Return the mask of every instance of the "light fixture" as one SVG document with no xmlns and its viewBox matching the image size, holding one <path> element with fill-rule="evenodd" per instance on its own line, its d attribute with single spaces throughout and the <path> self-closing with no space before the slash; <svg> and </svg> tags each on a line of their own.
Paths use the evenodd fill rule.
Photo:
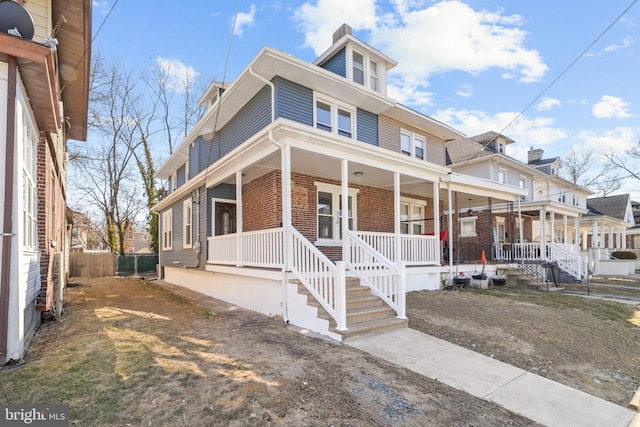
<svg viewBox="0 0 640 427">
<path fill-rule="evenodd" d="M 469 217 L 470 216 L 473 214 L 473 210 L 471 208 L 471 204 L 470 206 L 471 200 L 471 198 L 468 199 L 469 203 L 469 208 L 467 212 Z"/>
<path fill-rule="evenodd" d="M 352 173 L 354 174 L 352 175 L 359 177 L 364 175 L 364 172 L 360 171 L 356 171 Z"/>
</svg>

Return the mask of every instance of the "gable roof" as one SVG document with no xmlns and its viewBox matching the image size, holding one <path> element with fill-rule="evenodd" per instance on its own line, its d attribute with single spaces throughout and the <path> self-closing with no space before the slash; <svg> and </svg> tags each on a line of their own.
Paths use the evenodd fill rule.
<svg viewBox="0 0 640 427">
<path fill-rule="evenodd" d="M 605 197 L 591 198 L 587 199 L 587 207 L 589 211 L 588 215 L 603 215 L 624 221 L 627 208 L 630 198 L 629 194 L 622 194 L 624 195 L 609 196 Z"/>
</svg>

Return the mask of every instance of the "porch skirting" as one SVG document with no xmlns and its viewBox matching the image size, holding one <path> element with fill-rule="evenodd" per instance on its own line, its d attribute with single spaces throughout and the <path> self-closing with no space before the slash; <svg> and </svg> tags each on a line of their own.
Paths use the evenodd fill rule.
<svg viewBox="0 0 640 427">
<path fill-rule="evenodd" d="M 254 311 L 270 316 L 282 316 L 282 286 L 280 272 L 268 274 L 262 273 L 263 277 L 256 277 L 256 275 L 247 275 L 249 269 L 231 268 L 226 268 L 227 271 L 208 271 L 170 267 L 165 266 L 164 271 L 166 281 L 239 306 Z M 232 274 L 234 269 L 237 274 Z"/>
</svg>

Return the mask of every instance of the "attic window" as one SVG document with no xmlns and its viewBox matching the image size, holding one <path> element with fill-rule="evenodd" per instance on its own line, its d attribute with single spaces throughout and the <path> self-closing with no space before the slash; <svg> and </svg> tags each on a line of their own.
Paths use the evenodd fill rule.
<svg viewBox="0 0 640 427">
<path fill-rule="evenodd" d="M 361 53 L 357 51 L 353 50 L 350 56 L 351 62 L 350 66 L 351 76 L 346 76 L 356 83 L 366 87 L 376 92 L 380 92 L 382 67 L 381 67 L 379 62 L 371 58 L 365 53 Z"/>
<path fill-rule="evenodd" d="M 364 68 L 364 56 L 360 53 L 353 51 L 353 81 L 364 86 L 365 82 L 364 77 L 365 73 Z"/>
</svg>

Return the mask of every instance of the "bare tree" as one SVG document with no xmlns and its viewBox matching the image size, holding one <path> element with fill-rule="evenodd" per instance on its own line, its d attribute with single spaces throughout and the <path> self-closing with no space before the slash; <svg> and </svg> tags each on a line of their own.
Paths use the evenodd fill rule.
<svg viewBox="0 0 640 427">
<path fill-rule="evenodd" d="M 603 197 L 613 193 L 621 188 L 622 183 L 618 175 L 614 170 L 609 163 L 604 163 L 595 158 L 593 149 L 580 153 L 573 150 L 563 158 L 563 166 L 561 170 L 562 177 L 575 184 L 586 188 Z"/>
<path fill-rule="evenodd" d="M 140 201 L 133 162 L 135 145 L 133 144 L 136 128 L 131 116 L 130 106 L 141 102 L 140 96 L 135 92 L 136 81 L 133 75 L 115 63 L 108 64 L 99 57 L 99 61 L 94 62 L 93 101 L 90 106 L 91 125 L 99 140 L 85 146 L 76 146 L 72 157 L 78 172 L 72 183 L 79 193 L 100 212 L 104 219 L 106 233 L 104 239 L 107 246 L 120 253 L 124 253 L 125 234 L 132 226 L 144 205 Z"/>
<path fill-rule="evenodd" d="M 616 169 L 622 173 L 624 179 L 640 180 L 640 140 L 638 140 L 635 146 L 621 153 L 615 151 L 612 147 L 606 155 L 606 157 L 611 167 Z"/>
</svg>

